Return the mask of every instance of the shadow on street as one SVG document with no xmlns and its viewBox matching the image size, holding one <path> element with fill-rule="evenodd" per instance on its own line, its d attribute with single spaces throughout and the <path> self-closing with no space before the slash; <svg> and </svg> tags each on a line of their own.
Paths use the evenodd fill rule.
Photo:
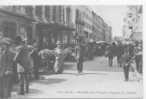
<svg viewBox="0 0 146 99">
<path fill-rule="evenodd" d="M 108 73 L 82 73 L 82 75 L 108 75 Z"/>
<path fill-rule="evenodd" d="M 76 67 L 76 66 L 75 62 L 74 62 L 70 64 L 68 63 L 64 64 L 63 68 L 65 68 L 65 70 L 75 69 Z"/>
<path fill-rule="evenodd" d="M 48 78 L 50 79 L 43 79 L 35 81 L 36 83 L 45 84 L 53 84 L 60 83 L 66 81 L 66 79 L 53 78 Z"/>
<path fill-rule="evenodd" d="M 85 73 L 83 72 L 82 74 L 74 73 L 63 73 L 61 74 L 70 75 L 76 75 L 74 76 L 83 75 L 109 75 L 106 73 Z"/>
<path fill-rule="evenodd" d="M 38 94 L 42 93 L 41 90 L 35 89 L 30 89 L 29 92 L 29 94 L 35 94 L 40 93 Z"/>
</svg>

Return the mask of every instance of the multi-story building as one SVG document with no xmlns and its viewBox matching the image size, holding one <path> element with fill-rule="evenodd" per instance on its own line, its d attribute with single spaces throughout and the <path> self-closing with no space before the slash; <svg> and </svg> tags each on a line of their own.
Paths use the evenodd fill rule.
<svg viewBox="0 0 146 99">
<path fill-rule="evenodd" d="M 108 38 L 111 35 L 109 31 L 112 30 L 105 23 L 102 18 L 92 11 L 86 6 L 6 6 L 0 8 L 0 27 L 2 32 L 4 32 L 6 36 L 9 35 L 13 38 L 15 38 L 15 36 L 20 36 L 23 38 L 27 38 L 29 43 L 32 43 L 33 41 L 34 40 L 38 42 L 39 48 L 43 48 L 48 46 L 54 43 L 58 40 L 59 40 L 67 44 L 73 43 L 75 39 L 74 40 L 74 36 L 78 35 L 82 36 L 88 41 L 89 39 L 93 39 L 97 41 L 100 40 L 104 40 Z M 107 35 L 109 35 L 108 36 L 104 36 Z"/>
<path fill-rule="evenodd" d="M 56 43 L 57 40 L 59 40 L 65 43 L 71 43 L 72 41 L 71 37 L 73 37 L 72 35 L 72 31 L 73 31 L 75 26 L 73 25 L 72 16 L 72 8 L 69 6 L 3 6 L 0 9 L 0 23 L 1 31 L 5 33 L 5 35 L 14 38 L 17 36 L 21 36 L 23 38 L 27 38 L 29 42 L 32 42 L 34 39 L 39 42 L 40 48 L 46 47 L 45 46 L 47 42 L 47 44 L 52 43 Z"/>
<path fill-rule="evenodd" d="M 57 43 L 55 42 L 59 40 L 65 43 L 70 43 L 73 41 L 71 40 L 72 34 L 73 29 L 74 31 L 74 26 L 71 20 L 72 16 L 72 10 L 70 6 L 34 6 L 33 9 L 33 17 L 35 18 L 36 22 L 35 24 L 34 22 L 34 37 L 38 42 L 40 48 L 43 48 L 51 45 L 52 44 Z M 28 15 L 30 13 L 29 11 Z M 26 8 L 27 10 L 27 7 Z"/>
<path fill-rule="evenodd" d="M 20 36 L 25 39 L 27 38 L 28 39 L 28 43 L 30 43 L 32 32 L 32 23 L 34 20 L 34 19 L 26 15 L 26 13 L 24 7 L 20 6 L 1 6 L 0 9 L 0 31 L 4 33 L 4 36 L 10 37 L 10 38 L 14 39 L 17 37 L 15 36 Z"/>
<path fill-rule="evenodd" d="M 103 19 L 94 12 L 92 12 L 93 18 L 92 22 L 93 21 L 92 31 L 93 31 L 92 35 L 93 33 L 92 38 L 96 41 L 111 41 L 112 35 L 112 29 L 109 25 L 105 23 Z"/>
<path fill-rule="evenodd" d="M 92 12 L 93 16 L 93 27 L 92 25 L 93 33 L 95 35 L 92 35 L 96 38 L 93 38 L 97 41 L 105 39 L 104 38 L 104 36 L 103 29 L 104 31 L 103 26 L 103 22 L 100 16 L 99 16 L 94 12 Z"/>
<path fill-rule="evenodd" d="M 104 28 L 105 28 L 104 31 L 104 36 L 105 34 L 104 39 L 106 41 L 111 41 L 112 39 L 112 28 L 105 23 Z"/>
<path fill-rule="evenodd" d="M 77 33 L 85 37 L 86 39 L 87 37 L 87 41 L 91 39 L 96 40 L 94 41 L 105 40 L 105 29 L 107 30 L 104 25 L 105 24 L 103 19 L 94 12 L 87 7 L 85 6 L 77 6 L 75 7 L 76 11 L 76 17 L 77 15 L 76 20 L 77 20 L 76 23 L 76 27 Z"/>
<path fill-rule="evenodd" d="M 133 31 L 131 32 L 133 32 L 130 36 L 131 39 L 138 40 L 142 40 L 142 35 L 143 31 L 142 33 L 143 18 L 142 10 L 142 6 L 139 6 L 135 7 L 135 12 L 136 10 L 135 17 L 136 15 L 135 20 L 133 27 Z M 130 8 L 131 9 L 134 7 Z"/>
<path fill-rule="evenodd" d="M 76 27 L 76 31 L 75 36 L 80 36 L 84 37 L 85 36 L 83 31 L 84 23 L 82 11 L 81 12 L 80 8 L 76 8 L 78 7 L 74 8 L 75 14 L 74 12 L 75 19 L 74 17 Z"/>
<path fill-rule="evenodd" d="M 93 32 L 92 31 L 92 23 L 93 25 L 92 20 L 92 12 L 88 7 L 84 6 L 82 6 L 82 14 L 83 18 L 82 16 L 84 22 L 84 26 L 83 31 L 86 37 L 86 38 L 90 39 L 91 36 Z"/>
<path fill-rule="evenodd" d="M 126 17 L 124 18 L 124 22 L 125 22 L 123 26 L 123 35 L 125 38 L 129 38 L 137 40 L 142 40 L 142 24 L 143 26 L 142 22 L 143 18 L 142 13 L 142 6 L 128 6 L 128 9 Z"/>
</svg>

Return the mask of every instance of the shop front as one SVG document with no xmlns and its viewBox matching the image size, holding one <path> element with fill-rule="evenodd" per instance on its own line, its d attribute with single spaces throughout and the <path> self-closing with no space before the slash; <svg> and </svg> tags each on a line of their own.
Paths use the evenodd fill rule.
<svg viewBox="0 0 146 99">
<path fill-rule="evenodd" d="M 71 32 L 75 30 L 74 29 L 63 25 L 61 24 L 51 23 L 53 24 L 46 23 L 48 24 L 40 23 L 36 25 L 38 26 L 37 27 L 36 29 L 38 37 L 39 48 L 41 49 L 46 48 L 52 49 L 56 47 L 56 42 L 59 41 L 60 41 L 66 44 L 68 42 L 69 38 L 70 35 L 67 33 L 73 33 Z"/>
</svg>

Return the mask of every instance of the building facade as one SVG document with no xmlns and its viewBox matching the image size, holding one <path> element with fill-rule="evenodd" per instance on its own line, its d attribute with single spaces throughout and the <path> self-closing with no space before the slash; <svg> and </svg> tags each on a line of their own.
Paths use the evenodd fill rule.
<svg viewBox="0 0 146 99">
<path fill-rule="evenodd" d="M 108 25 L 107 27 L 106 24 L 103 19 L 99 16 L 93 11 L 91 10 L 86 6 L 75 6 L 76 16 L 76 33 L 78 33 L 80 35 L 84 36 L 84 39 L 85 37 L 88 42 L 91 39 L 95 41 L 105 40 L 107 41 L 111 40 L 111 29 Z M 108 36 L 108 37 L 106 36 L 107 34 Z M 106 40 L 107 39 L 109 40 Z"/>
<path fill-rule="evenodd" d="M 93 23 L 92 30 L 93 31 L 92 36 L 92 38 L 96 41 L 111 41 L 112 37 L 112 29 L 109 25 L 105 23 L 103 19 L 94 12 L 92 12 L 93 21 L 92 19 Z"/>
<path fill-rule="evenodd" d="M 125 38 L 129 38 L 137 40 L 142 40 L 142 27 L 143 23 L 142 22 L 143 18 L 142 11 L 142 6 L 128 6 L 128 9 L 126 17 L 124 19 L 123 31 L 123 35 Z"/>
<path fill-rule="evenodd" d="M 46 47 L 56 43 L 58 40 L 61 41 L 66 44 L 71 44 L 75 42 L 75 36 L 82 36 L 88 42 L 91 38 L 92 39 L 96 41 L 103 40 L 109 41 L 110 40 L 111 32 L 111 28 L 105 23 L 103 19 L 94 12 L 91 10 L 86 6 L 57 6 L 53 5 L 55 6 L 5 6 L 0 8 L 0 27 L 1 31 L 5 33 L 6 36 L 10 36 L 13 38 L 17 37 L 15 36 L 20 36 L 25 39 L 30 43 L 32 43 L 37 40 L 39 48 L 46 48 Z"/>
<path fill-rule="evenodd" d="M 93 16 L 93 26 L 92 27 L 94 36 L 93 34 L 93 36 L 96 41 L 104 40 L 104 30 L 103 32 L 104 28 L 103 24 L 104 26 L 103 21 L 100 16 L 99 16 L 94 12 L 92 12 Z"/>
<path fill-rule="evenodd" d="M 14 39 L 18 36 L 22 37 L 23 39 L 27 39 L 28 43 L 30 43 L 32 38 L 32 23 L 34 20 L 34 19 L 28 16 L 27 15 L 24 9 L 24 7 L 20 6 L 1 6 L 0 9 L 0 31 L 4 33 L 4 36 L 9 37 L 13 39 Z"/>
<path fill-rule="evenodd" d="M 104 29 L 105 27 L 104 32 L 105 33 L 104 40 L 107 41 L 111 41 L 112 39 L 112 28 L 106 24 L 103 26 L 105 26 Z"/>
<path fill-rule="evenodd" d="M 39 48 L 45 48 L 49 46 L 51 46 L 51 44 L 55 44 L 58 40 L 61 41 L 66 44 L 71 43 L 72 43 L 72 38 L 71 40 L 72 34 L 73 29 L 74 31 L 74 25 L 71 20 L 72 16 L 72 10 L 70 6 L 33 6 L 32 14 L 34 18 L 37 21 L 34 24 L 34 39 L 38 42 Z M 29 13 L 31 13 L 30 11 Z M 26 8 L 27 10 L 27 7 Z"/>
<path fill-rule="evenodd" d="M 92 12 L 88 7 L 84 6 L 80 6 L 80 10 L 82 15 L 82 18 L 84 23 L 83 32 L 84 36 L 88 39 L 90 39 L 93 32 L 92 29 L 92 23 L 93 25 L 92 18 Z"/>
<path fill-rule="evenodd" d="M 75 9 L 74 10 L 75 12 L 73 16 L 75 16 L 74 20 L 75 22 L 76 30 L 74 34 L 76 35 L 74 35 L 75 37 L 75 38 L 80 36 L 86 38 L 84 32 L 84 28 L 85 22 L 84 24 L 84 20 L 83 16 L 84 18 L 83 14 L 82 9 L 81 11 L 82 7 L 77 6 L 73 8 Z"/>
</svg>

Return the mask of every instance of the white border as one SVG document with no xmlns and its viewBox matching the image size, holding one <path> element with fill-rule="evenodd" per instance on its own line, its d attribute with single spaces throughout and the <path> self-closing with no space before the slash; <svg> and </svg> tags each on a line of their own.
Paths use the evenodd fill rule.
<svg viewBox="0 0 146 99">
<path fill-rule="evenodd" d="M 130 4 L 134 5 L 138 5 L 143 4 L 143 1 L 145 0 L 0 0 L 0 5 L 132 5 Z"/>
<path fill-rule="evenodd" d="M 146 93 L 145 88 L 146 88 L 145 84 L 146 84 L 146 78 L 145 80 L 146 75 L 145 71 L 146 73 L 146 66 L 145 68 L 146 64 L 145 66 L 146 62 L 145 60 L 146 58 L 146 38 L 145 40 L 146 36 L 146 33 L 145 35 L 146 30 L 145 25 L 146 27 L 145 21 L 146 23 L 146 17 L 145 19 L 146 15 L 146 11 L 145 13 L 146 9 L 146 6 L 145 8 L 146 2 L 143 2 L 143 55 L 144 53 L 143 58 L 143 70 L 144 68 L 143 73 L 144 71 L 143 80 L 143 84 L 144 82 L 143 86 L 144 84 L 144 91 L 143 93 L 144 97 L 143 99 L 145 99 L 146 97 L 145 98 Z"/>
<path fill-rule="evenodd" d="M 144 53 L 143 61 L 144 73 L 144 83 L 146 82 L 146 78 L 145 80 L 146 75 L 145 71 L 146 71 L 145 65 L 146 61 L 145 63 L 146 56 L 145 58 L 146 52 L 145 53 L 146 47 L 145 49 L 146 45 L 146 39 L 145 40 L 144 38 L 146 38 L 146 33 L 145 35 L 146 32 L 144 27 L 145 25 L 144 21 L 145 23 L 146 21 L 145 10 L 146 6 L 145 8 L 145 3 L 144 1 L 146 0 L 0 0 L 0 6 L 5 5 L 143 5 L 143 9 L 144 7 L 143 12 L 144 12 L 143 17 L 144 18 L 143 21 L 143 42 L 144 40 L 143 46 L 144 44 L 144 51 L 143 49 Z M 144 95 L 146 95 L 146 91 L 144 90 Z M 146 97 L 142 98 L 145 99 L 145 98 Z M 145 85 L 144 88 L 145 89 Z"/>
</svg>

